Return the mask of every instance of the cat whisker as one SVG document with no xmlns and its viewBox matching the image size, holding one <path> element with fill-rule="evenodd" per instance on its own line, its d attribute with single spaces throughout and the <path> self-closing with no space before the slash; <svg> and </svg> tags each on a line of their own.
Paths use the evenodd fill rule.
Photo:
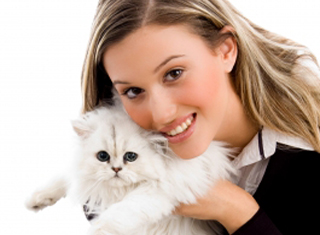
<svg viewBox="0 0 320 235">
<path fill-rule="evenodd" d="M 77 195 L 78 200 L 83 203 L 83 204 L 87 202 L 90 196 L 91 193 L 92 195 L 92 191 L 93 191 L 101 185 L 105 179 L 103 176 L 98 176 L 100 177 L 95 176 L 95 177 L 92 176 L 90 180 L 89 179 L 90 183 L 85 185 L 88 186 L 82 191 L 81 195 Z M 90 182 L 94 182 L 93 184 Z"/>
</svg>

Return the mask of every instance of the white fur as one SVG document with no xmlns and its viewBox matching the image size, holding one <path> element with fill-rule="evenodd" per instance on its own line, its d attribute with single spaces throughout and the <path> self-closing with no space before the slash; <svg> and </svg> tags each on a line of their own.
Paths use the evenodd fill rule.
<svg viewBox="0 0 320 235">
<path fill-rule="evenodd" d="M 74 196 L 79 203 L 86 204 L 92 210 L 101 212 L 100 216 L 92 222 L 92 227 L 88 234 L 96 235 L 109 234 L 118 235 L 142 234 L 140 235 L 161 234 L 205 235 L 213 233 L 203 221 L 199 221 L 189 218 L 170 215 L 175 207 L 181 203 L 195 203 L 198 197 L 205 195 L 207 191 L 219 179 L 230 179 L 230 175 L 235 173 L 228 159 L 230 152 L 222 143 L 212 142 L 207 151 L 200 156 L 190 160 L 183 160 L 173 154 L 167 147 L 167 139 L 157 134 L 146 131 L 136 125 L 125 113 L 122 108 L 118 107 L 102 107 L 88 113 L 78 120 L 73 122 L 73 126 L 79 137 L 79 149 L 76 155 L 75 171 L 69 194 Z M 108 152 L 111 157 L 110 162 L 100 162 L 95 155 L 102 150 Z M 138 154 L 138 159 L 133 162 L 124 162 L 123 157 L 126 152 L 134 152 Z M 37 195 L 35 194 L 28 204 L 30 208 L 43 208 L 44 203 L 34 199 Z M 121 167 L 117 178 L 111 167 Z M 65 194 L 58 193 L 58 197 Z"/>
<path fill-rule="evenodd" d="M 27 199 L 25 205 L 28 209 L 37 212 L 45 208 L 45 207 L 54 205 L 57 201 L 66 196 L 68 185 L 68 181 L 66 178 L 62 177 L 56 179 L 52 181 L 44 187 L 41 188 L 35 191 L 32 196 Z"/>
</svg>

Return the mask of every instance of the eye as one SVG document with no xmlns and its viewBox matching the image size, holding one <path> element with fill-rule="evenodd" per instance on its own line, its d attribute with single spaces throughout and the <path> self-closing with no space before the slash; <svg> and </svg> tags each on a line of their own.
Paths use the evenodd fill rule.
<svg viewBox="0 0 320 235">
<path fill-rule="evenodd" d="M 110 155 L 105 151 L 101 151 L 97 153 L 97 159 L 102 162 L 106 162 L 110 160 Z"/>
<path fill-rule="evenodd" d="M 130 162 L 134 162 L 138 157 L 138 155 L 136 153 L 132 152 L 129 152 L 125 153 L 124 157 L 124 161 Z"/>
<path fill-rule="evenodd" d="M 134 99 L 140 94 L 143 92 L 144 92 L 144 90 L 140 88 L 134 87 L 132 87 L 124 91 L 123 95 L 125 95 L 130 99 Z"/>
<path fill-rule="evenodd" d="M 183 70 L 181 69 L 174 69 L 170 71 L 165 75 L 166 82 L 167 81 L 174 81 L 180 78 L 183 72 Z"/>
</svg>

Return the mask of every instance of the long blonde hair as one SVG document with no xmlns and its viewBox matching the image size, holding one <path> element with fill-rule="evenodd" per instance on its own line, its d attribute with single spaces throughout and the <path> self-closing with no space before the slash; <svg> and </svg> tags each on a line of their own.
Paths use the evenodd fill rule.
<svg viewBox="0 0 320 235">
<path fill-rule="evenodd" d="M 102 57 L 107 48 L 123 39 L 131 33 L 143 26 L 153 24 L 167 25 L 180 24 L 185 24 L 206 41 L 210 46 L 215 47 L 226 37 L 231 35 L 220 34 L 220 30 L 227 25 L 232 26 L 234 30 L 233 36 L 237 40 L 238 50 L 238 58 L 231 75 L 235 89 L 241 100 L 248 116 L 259 125 L 268 127 L 289 135 L 301 137 L 311 143 L 316 151 L 320 152 L 319 120 L 320 116 L 320 80 L 316 73 L 302 62 L 308 60 L 317 65 L 316 57 L 305 47 L 261 28 L 249 21 L 226 0 L 100 0 L 93 26 L 82 73 L 83 112 L 89 111 L 102 102 L 112 101 L 112 83 L 102 65 Z"/>
</svg>

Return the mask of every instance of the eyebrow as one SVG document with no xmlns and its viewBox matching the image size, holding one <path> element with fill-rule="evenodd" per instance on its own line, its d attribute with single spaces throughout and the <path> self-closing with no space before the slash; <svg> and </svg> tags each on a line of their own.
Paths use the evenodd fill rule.
<svg viewBox="0 0 320 235">
<path fill-rule="evenodd" d="M 173 55 L 171 56 L 166 59 L 159 65 L 155 68 L 154 73 L 155 73 L 162 67 L 172 60 L 178 58 L 186 56 L 184 55 Z"/>
<path fill-rule="evenodd" d="M 159 65 L 155 68 L 154 72 L 155 74 L 158 70 L 159 71 L 160 68 L 164 66 L 172 60 L 175 59 L 186 56 L 184 55 L 173 55 L 167 58 Z M 121 84 L 125 85 L 129 85 L 130 83 L 125 81 L 115 80 L 113 83 L 113 85 Z"/>
<path fill-rule="evenodd" d="M 113 83 L 113 85 L 122 84 L 127 85 L 131 83 L 128 82 L 117 80 L 116 79 Z"/>
</svg>

